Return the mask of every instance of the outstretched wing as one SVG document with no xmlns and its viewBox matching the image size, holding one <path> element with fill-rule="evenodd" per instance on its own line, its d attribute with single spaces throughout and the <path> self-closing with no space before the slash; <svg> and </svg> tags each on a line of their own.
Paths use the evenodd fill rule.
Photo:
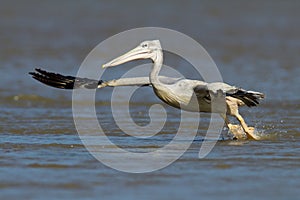
<svg viewBox="0 0 300 200">
<path fill-rule="evenodd" d="M 107 87 L 128 86 L 151 86 L 151 84 L 148 76 L 144 77 L 132 77 L 115 79 L 106 81 L 100 80 L 96 80 L 71 76 L 66 76 L 56 73 L 50 72 L 40 69 L 35 69 L 35 72 L 31 72 L 29 73 L 32 77 L 40 82 L 52 87 L 63 89 L 75 89 L 79 88 L 92 89 Z M 176 78 L 161 76 L 159 76 L 160 81 L 166 84 L 171 84 L 181 79 L 182 78 Z"/>
<path fill-rule="evenodd" d="M 92 89 L 96 89 L 103 81 L 94 80 L 86 78 L 75 77 L 71 76 L 66 76 L 56 73 L 48 72 L 44 70 L 40 69 L 35 69 L 35 72 L 29 72 L 29 73 L 32 77 L 40 82 L 52 87 L 63 89 L 74 89 L 81 88 Z"/>
</svg>

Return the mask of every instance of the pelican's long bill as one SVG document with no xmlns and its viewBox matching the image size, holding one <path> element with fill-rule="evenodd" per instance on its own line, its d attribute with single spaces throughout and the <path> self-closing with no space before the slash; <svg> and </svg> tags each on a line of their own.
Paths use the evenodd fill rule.
<svg viewBox="0 0 300 200">
<path fill-rule="evenodd" d="M 139 59 L 144 59 L 148 58 L 147 53 L 148 55 L 148 49 L 146 49 L 139 45 L 135 48 L 124 54 L 101 66 L 104 68 L 111 67 L 115 66 L 120 65 L 127 62 Z"/>
</svg>

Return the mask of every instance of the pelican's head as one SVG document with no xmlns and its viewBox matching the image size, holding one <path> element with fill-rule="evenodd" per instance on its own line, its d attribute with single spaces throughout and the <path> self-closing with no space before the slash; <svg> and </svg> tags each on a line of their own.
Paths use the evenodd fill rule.
<svg viewBox="0 0 300 200">
<path fill-rule="evenodd" d="M 152 59 L 154 62 L 157 57 L 157 53 L 161 51 L 161 47 L 160 42 L 159 40 L 153 40 L 151 41 L 145 41 L 141 43 L 135 48 L 121 56 L 118 57 L 107 63 L 102 66 L 103 68 L 110 67 L 122 64 L 133 60 L 144 59 Z"/>
</svg>

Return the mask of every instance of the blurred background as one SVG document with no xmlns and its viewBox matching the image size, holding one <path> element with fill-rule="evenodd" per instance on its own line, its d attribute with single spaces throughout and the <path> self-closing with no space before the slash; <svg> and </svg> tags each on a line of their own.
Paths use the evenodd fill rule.
<svg viewBox="0 0 300 200">
<path fill-rule="evenodd" d="M 202 44 L 216 62 L 226 82 L 246 88 L 263 91 L 273 99 L 298 98 L 295 94 L 298 85 L 299 66 L 299 57 L 294 55 L 299 51 L 299 29 L 297 25 L 299 3 L 295 1 L 250 2 L 246 1 L 227 1 L 221 4 L 214 1 L 188 1 L 184 3 L 180 1 L 129 1 L 125 2 L 109 1 L 94 1 L 75 2 L 69 1 L 47 1 L 43 2 L 37 1 L 2 1 L 1 12 L 1 66 L 2 72 L 1 83 L 1 93 L 8 94 L 30 93 L 34 88 L 40 95 L 45 89 L 27 77 L 27 72 L 36 67 L 42 67 L 50 70 L 68 74 L 76 74 L 78 68 L 85 57 L 97 44 L 111 36 L 128 29 L 150 26 L 170 28 L 185 33 Z M 57 90 L 45 90 L 52 95 L 57 95 Z"/>
<path fill-rule="evenodd" d="M 130 199 L 134 198 L 157 199 L 207 198 L 220 199 L 226 197 L 245 199 L 252 199 L 256 196 L 275 199 L 291 199 L 299 195 L 300 179 L 299 138 L 300 134 L 299 123 L 300 27 L 300 2 L 295 0 L 281 1 L 246 1 L 242 0 L 210 1 L 178 1 L 139 1 L 135 0 L 123 1 L 96 0 L 78 1 L 31 1 L 2 0 L 0 10 L 0 66 L 1 72 L 0 97 L 0 199 L 51 199 L 55 198 L 66 199 L 88 199 L 93 198 Z M 37 67 L 68 75 L 75 75 L 85 57 L 97 44 L 111 36 L 129 29 L 148 26 L 161 27 L 177 30 L 197 40 L 208 52 L 217 64 L 225 82 L 251 90 L 261 91 L 268 97 L 259 108 L 243 111 L 250 124 L 277 137 L 266 141 L 238 143 L 220 142 L 207 159 L 199 160 L 196 155 L 200 144 L 191 147 L 187 157 L 164 169 L 154 173 L 143 175 L 127 174 L 115 171 L 102 165 L 89 154 L 79 140 L 73 123 L 71 105 L 71 92 L 46 87 L 32 79 L 27 73 Z M 155 103 L 159 101 L 153 94 L 152 89 L 143 89 L 142 94 L 136 101 L 146 99 Z M 105 95 L 110 93 L 111 89 L 104 89 L 102 102 L 108 101 Z M 146 112 L 138 116 L 147 122 L 148 117 Z M 172 130 L 166 130 L 165 138 L 170 139 Z M 144 107 L 136 107 L 137 113 L 144 112 Z M 98 109 L 109 110 L 105 105 Z M 116 78 L 113 71 L 110 78 Z"/>
</svg>

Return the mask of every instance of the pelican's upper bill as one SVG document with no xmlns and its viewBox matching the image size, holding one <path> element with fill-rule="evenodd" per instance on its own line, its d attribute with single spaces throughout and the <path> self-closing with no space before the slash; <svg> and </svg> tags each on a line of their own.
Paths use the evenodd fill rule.
<svg viewBox="0 0 300 200">
<path fill-rule="evenodd" d="M 140 59 L 153 59 L 154 55 L 157 50 L 161 50 L 161 45 L 159 40 L 153 40 L 151 41 L 145 41 L 141 43 L 136 47 L 128 52 L 118 57 L 103 65 L 102 64 L 102 68 L 105 68 L 120 65 L 127 62 Z"/>
</svg>

